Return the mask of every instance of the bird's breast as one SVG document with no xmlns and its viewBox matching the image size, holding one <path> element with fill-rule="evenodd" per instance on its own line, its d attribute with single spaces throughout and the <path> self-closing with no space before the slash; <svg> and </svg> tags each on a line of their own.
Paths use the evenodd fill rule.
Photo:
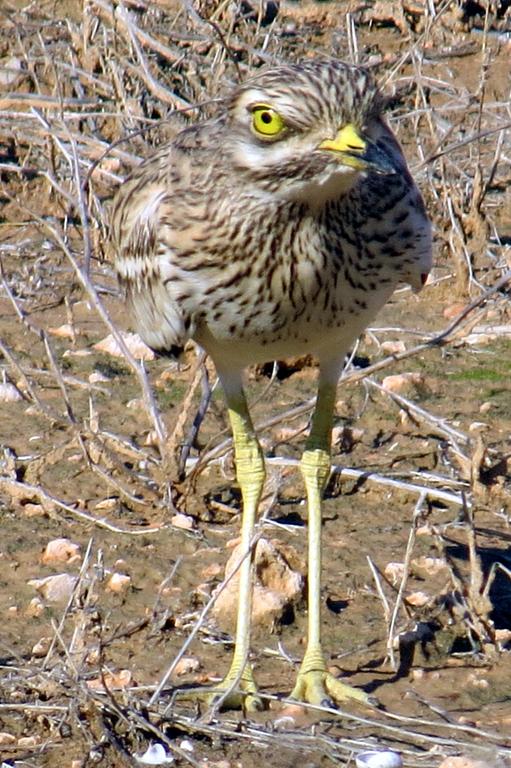
<svg viewBox="0 0 511 768">
<path fill-rule="evenodd" d="M 262 361 L 310 352 L 317 353 L 320 348 L 351 343 L 389 297 L 397 281 L 380 271 L 372 261 L 362 262 L 356 244 L 325 239 L 318 228 L 309 227 L 294 230 L 291 226 L 277 244 L 269 237 L 250 258 L 234 258 L 221 268 L 208 271 L 209 281 L 194 316 L 194 339 L 215 357 L 218 345 L 225 360 L 231 346 L 237 359 L 241 355 L 248 361 Z"/>
</svg>

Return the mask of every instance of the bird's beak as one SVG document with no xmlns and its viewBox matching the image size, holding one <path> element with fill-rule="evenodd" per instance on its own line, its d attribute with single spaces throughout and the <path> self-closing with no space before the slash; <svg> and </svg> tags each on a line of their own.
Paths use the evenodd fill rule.
<svg viewBox="0 0 511 768">
<path fill-rule="evenodd" d="M 340 163 L 351 167 L 358 171 L 371 171 L 381 174 L 394 174 L 396 170 L 387 154 L 379 147 L 361 134 L 359 130 L 351 123 L 344 126 L 333 139 L 326 139 L 320 143 L 318 149 L 327 151 L 335 155 Z"/>
</svg>

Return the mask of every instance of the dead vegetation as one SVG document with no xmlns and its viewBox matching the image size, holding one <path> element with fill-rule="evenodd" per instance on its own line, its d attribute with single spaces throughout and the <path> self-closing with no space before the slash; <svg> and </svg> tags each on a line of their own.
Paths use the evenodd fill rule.
<svg viewBox="0 0 511 768">
<path fill-rule="evenodd" d="M 273 764 L 353 765 L 353 755 L 367 748 L 396 748 L 406 765 L 438 766 L 446 756 L 477 755 L 488 765 L 510 766 L 509 713 L 505 705 L 511 631 L 509 564 L 509 384 L 511 195 L 509 69 L 511 19 L 508 2 L 223 2 L 74 0 L 31 4 L 10 0 L 0 9 L 0 363 L 2 558 L 5 571 L 0 608 L 6 629 L 0 671 L 0 757 L 28 765 L 129 765 L 153 742 L 164 747 L 163 757 L 202 766 L 259 763 L 262 749 Z M 374 67 L 390 95 L 391 118 L 426 196 L 437 234 L 436 267 L 430 284 L 418 300 L 404 289 L 358 346 L 339 391 L 336 464 L 326 501 L 328 643 L 342 648 L 331 664 L 381 694 L 387 712 L 282 712 L 279 703 L 301 651 L 299 618 L 278 637 L 262 629 L 255 655 L 271 710 L 257 722 L 215 712 L 179 695 L 182 686 L 211 684 L 223 668 L 229 639 L 211 616 L 216 597 L 229 589 L 222 577 L 225 541 L 235 535 L 238 500 L 230 485 L 230 438 L 221 404 L 216 401 L 214 369 L 190 348 L 184 366 L 145 361 L 130 339 L 107 257 L 108 200 L 125 173 L 187 121 L 205 118 L 228 87 L 264 64 L 326 53 Z M 271 470 L 259 532 L 299 552 L 293 566 L 299 574 L 304 535 L 296 536 L 301 496 L 294 469 L 311 407 L 307 360 L 251 374 L 250 387 Z M 290 621 L 302 608 L 297 596 L 272 622 Z M 116 355 L 96 345 L 111 333 Z M 48 542 L 64 538 L 56 555 Z M 342 635 L 345 610 L 350 629 Z"/>
</svg>

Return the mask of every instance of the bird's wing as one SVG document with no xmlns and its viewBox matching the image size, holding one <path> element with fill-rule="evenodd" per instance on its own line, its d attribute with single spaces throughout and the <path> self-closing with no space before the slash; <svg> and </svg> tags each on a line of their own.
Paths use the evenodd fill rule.
<svg viewBox="0 0 511 768">
<path fill-rule="evenodd" d="M 128 306 L 137 330 L 148 345 L 159 351 L 167 351 L 183 345 L 187 336 L 186 330 L 189 323 L 184 309 L 173 295 L 172 278 L 174 267 L 174 253 L 169 244 L 169 231 L 172 227 L 170 212 L 173 193 L 171 176 L 162 166 L 161 159 L 164 153 L 160 152 L 149 161 L 141 164 L 120 188 L 113 203 L 111 217 L 111 240 L 115 258 L 115 267 L 121 284 L 125 289 Z M 167 170 L 172 167 L 172 148 L 168 146 L 165 158 Z"/>
</svg>

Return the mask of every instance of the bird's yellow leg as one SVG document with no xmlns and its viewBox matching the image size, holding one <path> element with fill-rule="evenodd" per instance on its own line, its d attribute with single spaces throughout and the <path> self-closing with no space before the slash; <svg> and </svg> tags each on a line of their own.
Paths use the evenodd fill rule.
<svg viewBox="0 0 511 768">
<path fill-rule="evenodd" d="M 320 377 L 317 401 L 309 437 L 302 457 L 300 466 L 305 485 L 308 504 L 308 634 L 306 650 L 291 697 L 295 699 L 319 706 L 331 706 L 336 702 L 354 699 L 367 704 L 372 703 L 366 693 L 343 683 L 327 671 L 321 643 L 320 615 L 321 563 L 321 525 L 322 521 L 321 506 L 322 493 L 329 477 L 331 469 L 331 435 L 336 392 L 336 383 L 321 381 Z"/>
<path fill-rule="evenodd" d="M 243 708 L 248 711 L 255 711 L 263 708 L 263 702 L 257 695 L 257 688 L 248 656 L 249 652 L 252 597 L 252 554 L 251 549 L 257 512 L 265 477 L 264 459 L 261 448 L 255 434 L 243 390 L 233 395 L 226 391 L 230 421 L 232 427 L 237 479 L 242 495 L 241 557 L 244 558 L 239 569 L 239 590 L 235 646 L 234 653 L 229 671 L 217 688 L 218 692 L 214 694 L 214 699 L 220 699 L 222 708 L 231 709 Z"/>
</svg>

